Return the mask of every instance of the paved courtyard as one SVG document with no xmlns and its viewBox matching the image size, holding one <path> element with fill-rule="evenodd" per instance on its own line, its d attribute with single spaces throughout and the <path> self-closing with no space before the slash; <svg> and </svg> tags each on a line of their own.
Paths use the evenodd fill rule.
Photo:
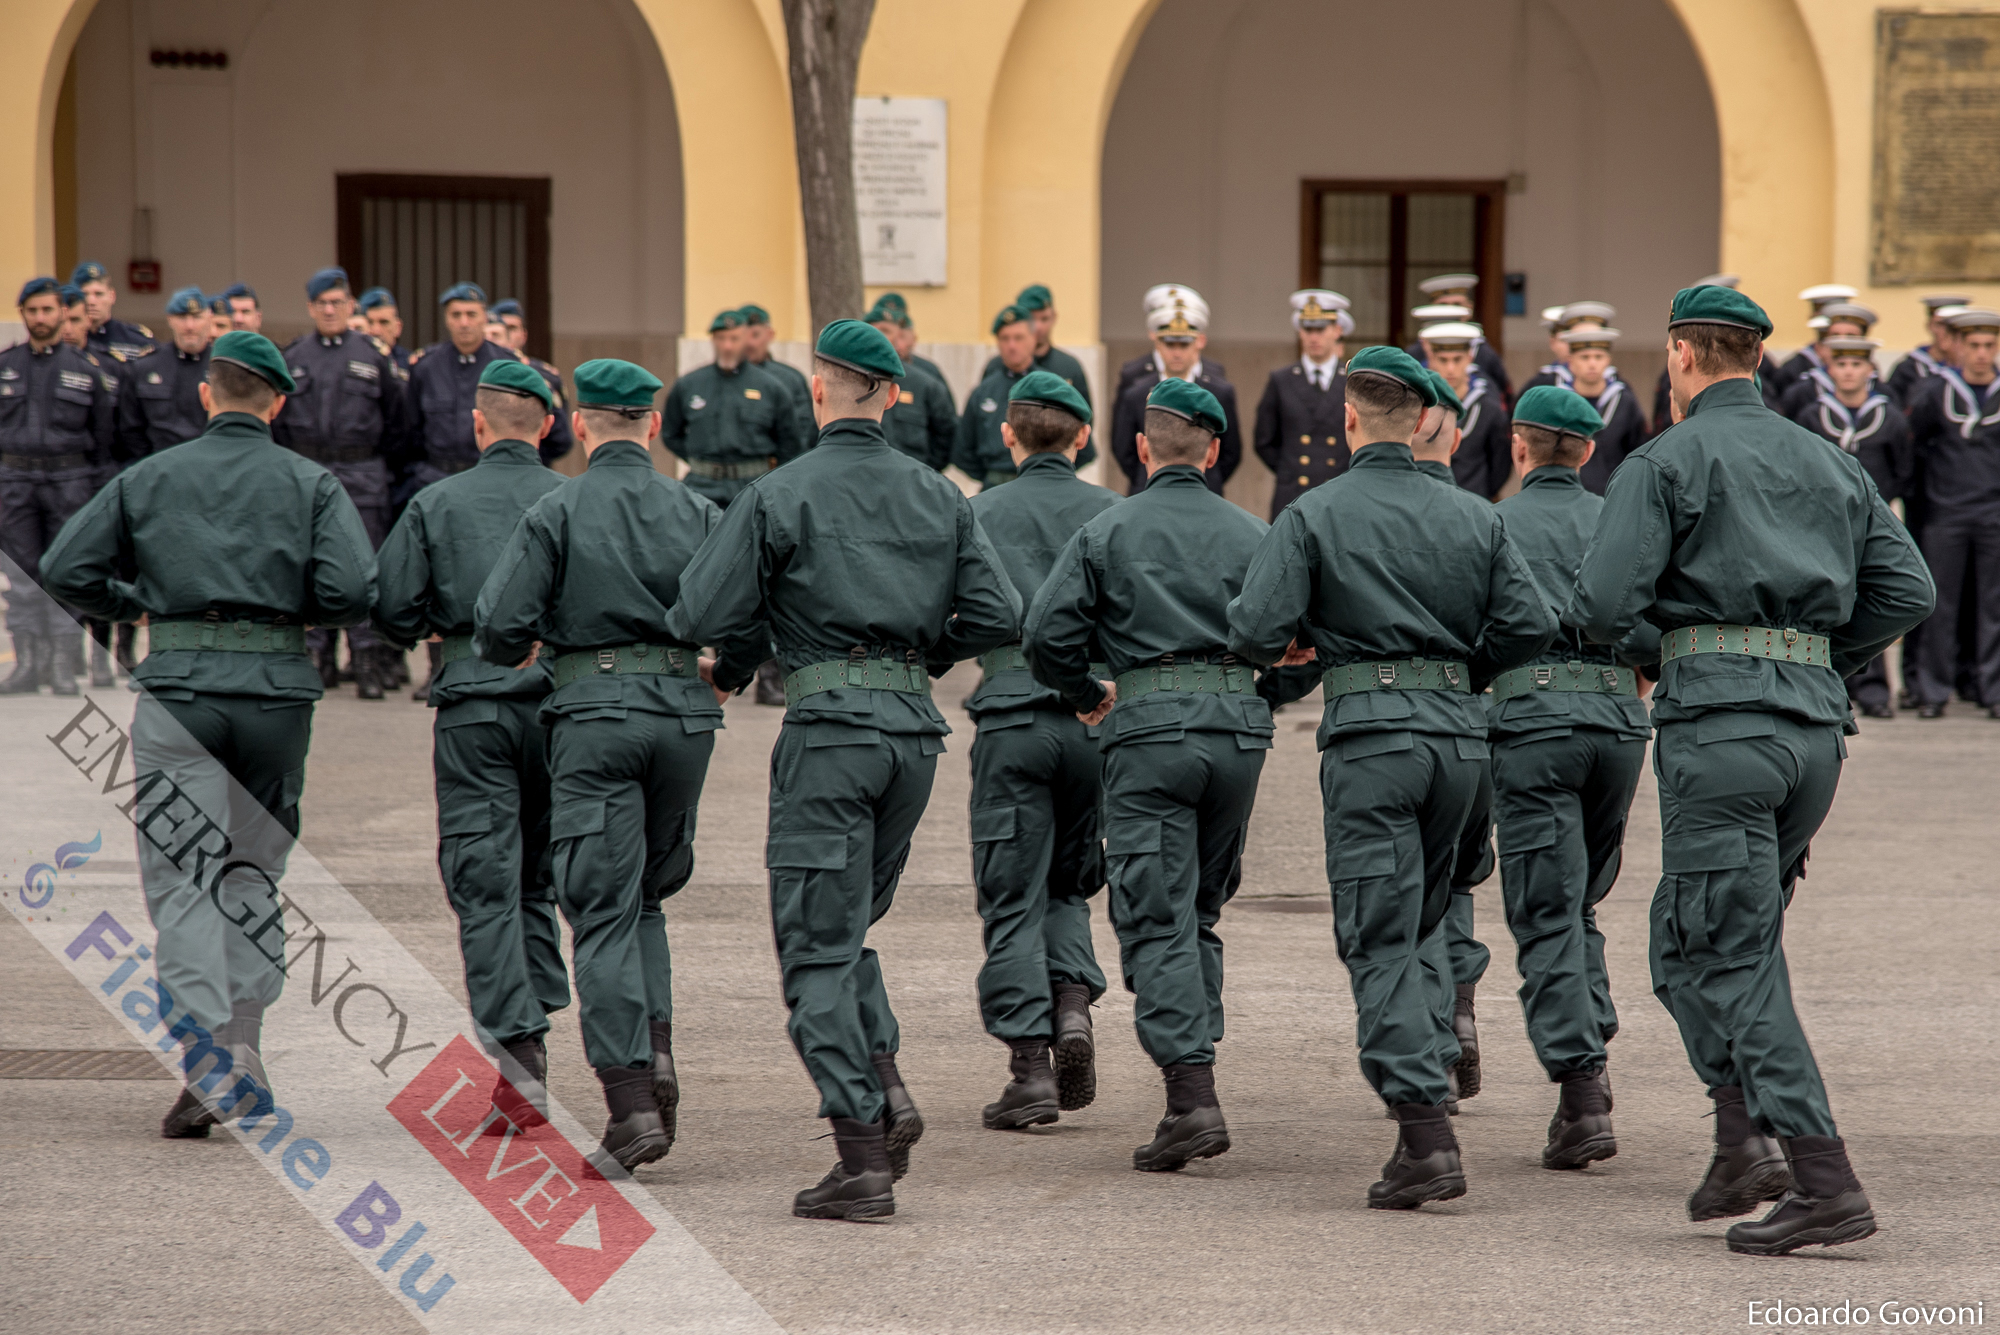
<svg viewBox="0 0 2000 1335">
<path fill-rule="evenodd" d="M 1681 1204 L 1707 1164 L 1707 1103 L 1647 982 L 1645 909 L 1659 869 L 1657 806 L 1649 775 L 1636 802 L 1622 879 L 1600 911 L 1623 1029 L 1610 1051 L 1620 1155 L 1583 1173 L 1543 1172 L 1537 1159 L 1554 1096 L 1524 1038 L 1496 878 L 1478 891 L 1479 932 L 1495 953 L 1480 999 L 1487 1086 L 1456 1121 L 1471 1189 L 1462 1200 L 1401 1215 L 1362 1207 L 1394 1133 L 1355 1068 L 1351 1004 L 1327 909 L 1310 702 L 1284 711 L 1260 791 L 1241 893 L 1224 917 L 1229 1028 L 1216 1068 L 1235 1148 L 1174 1176 L 1129 1169 L 1161 1106 L 1158 1080 L 1132 1037 L 1127 996 L 1114 989 L 1097 1013 L 1101 1093 L 1095 1106 L 1030 1134 L 984 1132 L 978 1110 L 1004 1082 L 1005 1050 L 980 1030 L 972 982 L 980 957 L 966 834 L 968 723 L 955 706 L 973 684 L 963 669 L 938 687 L 956 730 L 894 909 L 874 933 L 904 1032 L 902 1067 L 929 1126 L 891 1223 L 867 1227 L 791 1219 L 788 1199 L 832 1161 L 811 1086 L 785 1037 L 762 875 L 765 771 L 780 712 L 732 701 L 707 782 L 694 882 L 667 906 L 676 975 L 676 1050 L 684 1091 L 679 1144 L 637 1178 L 777 1323 L 792 1332 L 1723 1331 L 1752 1325 L 1750 1304 L 1993 1304 L 2000 1321 L 2000 1142 L 1992 1130 L 2000 904 L 1994 854 L 2000 727 L 1963 707 L 1945 721 L 1868 723 L 1787 924 L 1795 992 L 1882 1231 L 1862 1244 L 1775 1261 L 1727 1255 L 1719 1222 L 1691 1226 Z M 167 1143 L 155 1131 L 174 1088 L 164 1080 L 0 1079 L 0 1329 L 19 1333 L 417 1331 L 409 1309 L 229 1138 Z M 305 798 L 303 842 L 439 981 L 459 991 L 455 925 L 436 876 L 427 712 L 404 696 L 363 704 L 347 692 L 320 706 Z M 0 1049 L 130 1049 L 132 1040 L 12 915 L 0 915 Z M 571 1010 L 557 1017 L 550 1043 L 553 1093 L 586 1124 L 602 1117 Z M 1115 966 L 1116 946 L 1099 897 L 1095 925 L 1100 959 Z"/>
</svg>

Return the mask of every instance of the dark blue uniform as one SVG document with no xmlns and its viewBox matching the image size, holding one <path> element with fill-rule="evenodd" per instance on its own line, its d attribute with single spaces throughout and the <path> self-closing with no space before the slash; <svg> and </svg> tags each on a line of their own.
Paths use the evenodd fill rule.
<svg viewBox="0 0 2000 1335">
<path fill-rule="evenodd" d="M 123 465 L 204 434 L 209 416 L 200 403 L 199 387 L 205 380 L 209 359 L 208 349 L 190 355 L 169 344 L 119 367 L 121 384 L 117 415 L 117 456 Z"/>
<path fill-rule="evenodd" d="M 1929 345 L 1914 349 L 1893 367 L 1884 391 L 1899 409 L 1907 410 L 1913 394 L 1920 383 L 1935 375 L 1941 364 Z"/>
<path fill-rule="evenodd" d="M 1458 424 L 1463 438 L 1450 466 L 1459 487 L 1490 501 L 1511 474 L 1511 423 L 1503 391 L 1488 379 L 1476 364 L 1470 370 L 1467 390 L 1461 397 L 1464 409 Z"/>
<path fill-rule="evenodd" d="M 116 353 L 121 359 L 131 361 L 136 360 L 160 345 L 148 328 L 142 325 L 111 318 L 88 334 L 86 340 L 87 350 L 97 354 L 101 362 L 108 359 L 107 355 Z"/>
<path fill-rule="evenodd" d="M 1346 375 L 1336 365 L 1325 388 L 1318 387 L 1301 362 L 1272 370 L 1259 404 L 1251 442 L 1254 452 L 1276 476 L 1270 511 L 1272 519 L 1301 494 L 1345 471 L 1349 458 L 1344 421 Z"/>
<path fill-rule="evenodd" d="M 1482 339 L 1473 345 L 1473 364 L 1491 385 L 1497 389 L 1501 400 L 1503 413 L 1509 410 L 1512 400 L 1511 383 L 1504 360 L 1493 347 Z M 1405 351 L 1428 368 L 1428 362 L 1421 340 L 1408 345 Z"/>
<path fill-rule="evenodd" d="M 1159 364 L 1156 352 L 1149 352 L 1121 364 L 1116 388 L 1112 396 L 1114 406 L 1136 378 L 1147 374 L 1159 375 Z M 1227 381 L 1226 367 L 1203 356 L 1202 362 L 1203 369 L 1217 378 Z"/>
<path fill-rule="evenodd" d="M 1117 402 L 1112 421 L 1111 451 L 1130 481 L 1132 495 L 1145 489 L 1148 479 L 1138 459 L 1136 437 L 1143 430 L 1147 397 L 1162 378 L 1156 366 L 1149 365 L 1126 385 Z M 1211 491 L 1219 494 L 1240 463 L 1243 449 L 1240 418 L 1235 390 L 1215 365 L 1200 360 L 1193 382 L 1213 393 L 1224 410 L 1228 426 L 1218 438 L 1220 445 L 1216 466 L 1205 471 L 1204 478 Z M 1080 454 L 1079 466 L 1088 461 Z"/>
<path fill-rule="evenodd" d="M 7 572 L 14 586 L 8 593 L 7 623 L 18 660 L 31 645 L 55 644 L 58 685 L 73 648 L 80 669 L 81 630 L 38 585 L 41 556 L 65 521 L 89 500 L 111 460 L 115 432 L 117 383 L 102 357 L 59 342 L 39 352 L 25 342 L 0 352 L 0 549 L 26 579 Z"/>
<path fill-rule="evenodd" d="M 1990 708 L 2000 704 L 2000 380 L 1981 386 L 1969 385 L 1956 370 L 1945 368 L 1919 383 L 1908 410 L 1921 501 L 1918 540 L 1937 588 L 1936 609 L 1921 629 L 1915 693 L 1924 710 L 1940 709 L 1950 700 L 1958 673 L 1961 602 L 1972 596 L 1972 687 L 1975 700 Z"/>
<path fill-rule="evenodd" d="M 409 373 L 407 404 L 409 429 L 407 463 L 393 500 L 399 505 L 426 484 L 473 467 L 480 456 L 473 438 L 471 417 L 479 376 L 487 363 L 496 359 L 526 360 L 517 353 L 487 341 L 472 353 L 461 353 L 449 341 L 436 344 L 414 357 Z M 549 435 L 540 443 L 539 454 L 545 463 L 568 453 L 575 443 L 564 413 L 558 413 Z"/>
<path fill-rule="evenodd" d="M 1649 440 L 1648 425 L 1639 403 L 1638 395 L 1629 384 L 1613 376 L 1597 396 L 1583 395 L 1598 412 L 1605 425 L 1596 435 L 1592 458 L 1578 471 L 1583 485 L 1592 494 L 1603 495 L 1613 473 L 1629 454 Z"/>
</svg>

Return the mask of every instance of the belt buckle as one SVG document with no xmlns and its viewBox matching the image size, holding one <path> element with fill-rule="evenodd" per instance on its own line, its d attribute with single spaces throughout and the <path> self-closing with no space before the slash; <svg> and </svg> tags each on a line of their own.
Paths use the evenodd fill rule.
<svg viewBox="0 0 2000 1335">
<path fill-rule="evenodd" d="M 1457 664 L 1447 664 L 1444 669 L 1444 674 L 1449 685 L 1455 689 L 1460 685 L 1460 674 Z"/>
<path fill-rule="evenodd" d="M 1398 669 L 1395 663 L 1377 663 L 1376 668 L 1376 676 L 1381 686 L 1387 688 L 1393 688 L 1398 678 Z"/>
<path fill-rule="evenodd" d="M 1545 688 L 1553 684 L 1553 666 L 1538 666 L 1533 669 L 1533 678 L 1537 689 Z"/>
<path fill-rule="evenodd" d="M 616 650 L 612 648 L 600 648 L 595 655 L 595 671 L 601 673 L 614 673 L 616 669 Z"/>
<path fill-rule="evenodd" d="M 1608 691 L 1616 692 L 1620 686 L 1616 668 L 1610 667 L 1600 669 L 1602 679 Z"/>
<path fill-rule="evenodd" d="M 669 648 L 666 652 L 667 661 L 673 671 L 678 672 L 683 669 L 684 659 L 682 651 L 677 648 Z"/>
</svg>

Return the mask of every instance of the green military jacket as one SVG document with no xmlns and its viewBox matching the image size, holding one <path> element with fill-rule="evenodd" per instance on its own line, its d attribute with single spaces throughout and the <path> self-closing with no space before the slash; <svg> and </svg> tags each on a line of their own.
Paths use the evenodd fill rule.
<svg viewBox="0 0 2000 1335">
<path fill-rule="evenodd" d="M 1694 397 L 1684 420 L 1629 455 L 1615 474 L 1562 620 L 1596 643 L 1618 643 L 1643 621 L 1664 632 L 1711 622 L 1788 629 L 1831 637 L 1832 668 L 1724 653 L 1691 654 L 1664 662 L 1652 712 L 1656 724 L 1684 720 L 1715 711 L 1775 712 L 1829 725 L 1851 721 L 1844 680 L 1932 611 L 1936 593 L 1918 548 L 1881 498 L 1857 459 L 1767 408 L 1750 378 L 1719 381 Z"/>
<path fill-rule="evenodd" d="M 906 366 L 930 375 L 939 384 L 948 386 L 948 382 L 941 368 L 933 360 L 913 354 L 902 359 Z"/>
<path fill-rule="evenodd" d="M 417 492 L 377 553 L 377 586 L 373 621 L 386 640 L 405 650 L 431 634 L 465 638 L 473 635 L 475 601 L 528 508 L 567 479 L 542 465 L 536 446 L 520 440 L 501 440 L 486 449 L 472 469 L 442 479 Z M 545 658 L 521 672 L 472 655 L 442 663 L 432 683 L 428 704 L 440 708 L 473 697 L 502 696 L 537 698 L 549 692 L 552 678 Z"/>
<path fill-rule="evenodd" d="M 841 418 L 822 428 L 816 448 L 783 469 L 760 478 L 740 497 L 683 578 L 680 597 L 665 620 L 669 636 L 686 643 L 714 643 L 767 621 L 786 672 L 856 656 L 938 668 L 1009 642 L 1019 635 L 1020 602 L 994 549 L 957 486 L 888 444 L 879 422 Z M 856 687 L 821 691 L 789 703 L 785 721 L 863 736 L 873 732 L 943 736 L 950 730 L 929 695 Z M 755 663 L 715 678 L 727 689 L 746 683 Z"/>
<path fill-rule="evenodd" d="M 475 650 L 486 662 L 505 669 L 525 660 L 536 640 L 543 642 L 539 657 L 552 661 L 567 653 L 636 644 L 678 646 L 693 653 L 693 642 L 665 635 L 661 622 L 679 594 L 683 571 L 722 518 L 718 506 L 656 470 L 643 444 L 626 440 L 605 442 L 591 453 L 584 472 L 544 495 L 521 517 L 477 597 L 473 613 Z M 628 709 L 682 716 L 690 732 L 722 727 L 722 711 L 709 687 L 698 678 L 646 673 L 594 673 L 552 690 L 543 712 L 581 718 L 623 717 Z M 717 640 L 729 668 L 750 674 L 765 655 L 753 627 L 747 636 Z"/>
<path fill-rule="evenodd" d="M 743 363 L 732 373 L 711 363 L 693 370 L 675 382 L 665 398 L 662 414 L 661 442 L 670 452 L 691 463 L 738 465 L 767 460 L 775 466 L 800 455 L 809 444 L 794 394 L 782 378 L 765 368 Z M 725 506 L 754 479 L 707 477 L 691 472 L 684 480 L 694 492 Z"/>
<path fill-rule="evenodd" d="M 1061 452 L 1032 453 L 1018 470 L 1016 484 L 981 492 L 971 500 L 972 510 L 992 544 L 1024 606 L 1031 603 L 1066 547 L 1082 525 L 1119 502 L 1118 494 L 1081 480 Z M 1022 709 L 1066 709 L 1058 692 L 1037 682 L 1027 670 L 1012 670 L 986 676 L 965 706 L 975 720 L 989 714 Z M 1087 651 L 1092 662 L 1102 662 L 1102 653 L 1093 636 Z"/>
<path fill-rule="evenodd" d="M 1114 676 L 1160 663 L 1168 654 L 1184 664 L 1197 655 L 1219 662 L 1228 639 L 1227 607 L 1243 586 L 1244 574 L 1267 531 L 1265 523 L 1208 490 L 1201 467 L 1171 464 L 1156 471 L 1143 492 L 1096 515 L 1066 544 L 1030 606 L 1022 644 L 1033 674 L 1071 709 L 1086 714 L 1100 703 L 1105 692 L 1090 668 L 1093 636 L 1102 645 L 1103 661 Z M 1105 745 L 1181 731 L 1232 731 L 1267 744 L 1273 730 L 1269 705 L 1255 694 L 1163 690 L 1119 700 L 1105 720 Z"/>
<path fill-rule="evenodd" d="M 1495 505 L 1510 538 L 1530 568 L 1552 615 L 1561 615 L 1603 506 L 1603 500 L 1586 489 L 1576 468 L 1543 465 L 1527 473 L 1520 491 Z M 1489 735 L 1517 737 L 1579 727 L 1595 728 L 1641 739 L 1650 735 L 1650 718 L 1645 702 L 1631 694 L 1541 691 L 1488 704 Z M 1659 629 L 1642 623 L 1615 646 L 1592 644 L 1573 628 L 1564 627 L 1531 665 L 1577 663 L 1652 668 L 1658 663 Z"/>
<path fill-rule="evenodd" d="M 1258 552 L 1229 615 L 1231 649 L 1257 663 L 1275 662 L 1294 638 L 1314 648 L 1321 671 L 1345 664 L 1423 659 L 1467 664 L 1470 692 L 1417 689 L 1359 691 L 1327 700 L 1318 745 L 1357 733 L 1401 731 L 1483 738 L 1488 727 L 1479 693 L 1497 673 L 1530 661 L 1550 640 L 1558 627 L 1492 504 L 1418 468 L 1406 443 L 1378 442 L 1357 450 L 1346 472 L 1306 493 L 1280 514 Z"/>
<path fill-rule="evenodd" d="M 56 599 L 106 621 L 198 619 L 213 611 L 223 619 L 339 627 L 364 621 L 373 600 L 375 560 L 368 534 L 344 488 L 325 468 L 274 442 L 268 424 L 251 415 L 231 412 L 213 416 L 202 436 L 141 460 L 113 478 L 65 524 L 41 559 L 42 582 Z M 134 681 L 161 698 L 190 699 L 196 692 L 313 701 L 323 694 L 317 670 L 307 654 L 199 650 L 150 652 L 133 673 Z"/>
<path fill-rule="evenodd" d="M 1071 385 L 1095 411 L 1087 376 L 1082 365 L 1075 357 L 1059 348 L 1051 346 L 1049 350 L 1034 357 L 1034 369 L 1048 371 L 1059 376 Z M 989 377 L 1003 369 L 1003 363 L 996 353 L 982 369 L 982 378 Z"/>
<path fill-rule="evenodd" d="M 957 425 L 957 418 L 949 391 L 942 382 L 919 371 L 906 376 L 898 387 L 896 401 L 883 418 L 883 427 L 891 444 L 934 469 L 941 470 L 950 462 Z"/>
<path fill-rule="evenodd" d="M 973 479 L 991 487 L 1012 480 L 1016 470 L 999 428 L 1006 422 L 1009 390 L 1026 372 L 1016 374 L 1001 366 L 987 374 L 969 397 L 958 423 L 950 462 Z M 1082 467 L 1097 458 L 1094 438 L 1079 455 L 1075 467 Z"/>
<path fill-rule="evenodd" d="M 774 357 L 767 357 L 764 361 L 752 363 L 756 368 L 776 377 L 784 384 L 794 403 L 798 422 L 798 438 L 801 442 L 801 449 L 810 448 L 817 434 L 811 397 L 809 377 L 797 368 Z"/>
</svg>

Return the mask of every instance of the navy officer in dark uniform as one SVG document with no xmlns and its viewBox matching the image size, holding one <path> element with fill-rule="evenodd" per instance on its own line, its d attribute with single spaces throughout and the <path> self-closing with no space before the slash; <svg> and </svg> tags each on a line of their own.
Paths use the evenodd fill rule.
<svg viewBox="0 0 2000 1335">
<path fill-rule="evenodd" d="M 1258 406 L 1252 444 L 1257 455 L 1273 472 L 1276 480 L 1270 508 L 1272 519 L 1301 494 L 1345 470 L 1349 456 L 1344 427 L 1345 387 L 1341 317 L 1349 306 L 1348 298 L 1326 289 L 1305 289 L 1291 294 L 1291 318 L 1301 350 L 1298 362 L 1272 370 Z"/>
<path fill-rule="evenodd" d="M 83 292 L 86 312 L 91 324 L 87 349 L 101 356 L 114 351 L 129 358 L 154 345 L 154 336 L 146 326 L 117 319 L 112 315 L 117 299 L 117 293 L 110 283 L 105 265 L 95 261 L 85 261 L 75 266 L 69 283 Z"/>
<path fill-rule="evenodd" d="M 1204 362 L 1200 354 L 1206 343 L 1207 305 L 1198 297 L 1176 298 L 1171 306 L 1155 306 L 1148 314 L 1148 326 L 1156 351 L 1155 363 L 1133 377 L 1119 397 L 1113 419 L 1112 452 L 1128 478 L 1131 495 L 1144 489 L 1150 477 L 1137 454 L 1137 438 L 1143 428 L 1150 391 L 1165 378 L 1184 379 L 1212 393 L 1224 409 L 1227 425 L 1218 437 L 1217 460 L 1203 472 L 1210 490 L 1219 493 L 1242 459 L 1241 421 L 1234 387 L 1222 376 L 1219 367 Z"/>
<path fill-rule="evenodd" d="M 410 425 L 410 465 L 398 489 L 398 503 L 427 483 L 471 468 L 480 457 L 472 435 L 471 414 L 480 374 L 487 363 L 497 358 L 521 360 L 520 355 L 486 339 L 487 296 L 477 284 L 461 281 L 439 296 L 448 338 L 413 355 L 408 402 Z M 560 422 L 539 445 L 544 462 L 567 453 L 575 440 Z M 560 449 L 553 443 L 561 430 Z"/>
<path fill-rule="evenodd" d="M 358 300 L 358 308 L 367 325 L 367 331 L 389 348 L 390 355 L 403 377 L 407 379 L 412 357 L 412 351 L 399 343 L 405 328 L 394 295 L 386 287 L 375 286 L 362 293 Z"/>
<path fill-rule="evenodd" d="M 1419 283 L 1418 288 L 1432 306 L 1455 306 L 1460 309 L 1455 319 L 1477 323 L 1473 295 L 1479 281 L 1476 274 L 1453 273 L 1433 276 Z M 1496 389 L 1504 410 L 1512 402 L 1512 387 L 1504 359 L 1482 336 L 1474 346 L 1474 360 L 1485 380 Z M 1423 361 L 1421 348 L 1414 344 L 1405 350 Z"/>
<path fill-rule="evenodd" d="M 1206 326 L 1209 308 L 1199 293 L 1183 284 L 1163 283 L 1150 287 L 1142 297 L 1142 314 L 1148 320 L 1155 310 L 1172 308 L 1177 301 L 1200 313 L 1202 326 Z M 1150 371 L 1162 377 L 1166 373 L 1157 345 L 1154 350 L 1122 364 L 1112 399 L 1114 406 L 1135 379 Z M 1218 378 L 1227 379 L 1226 369 L 1222 364 L 1206 358 L 1203 364 L 1206 370 Z"/>
<path fill-rule="evenodd" d="M 512 350 L 544 380 L 551 392 L 554 416 L 569 444 L 561 446 L 544 443 L 539 449 L 544 462 L 552 467 L 574 446 L 574 437 L 567 423 L 568 412 L 562 373 L 554 364 L 528 354 L 525 349 L 528 337 L 524 309 L 517 299 L 507 298 L 494 303 L 489 312 L 489 323 L 497 318 L 507 333 L 501 344 Z"/>
<path fill-rule="evenodd" d="M 200 402 L 199 387 L 206 379 L 211 329 L 205 298 L 198 288 L 186 287 L 173 292 L 166 307 L 170 338 L 155 352 L 126 365 L 118 411 L 118 453 L 132 461 L 192 439 L 206 430 L 208 414 Z"/>
</svg>

